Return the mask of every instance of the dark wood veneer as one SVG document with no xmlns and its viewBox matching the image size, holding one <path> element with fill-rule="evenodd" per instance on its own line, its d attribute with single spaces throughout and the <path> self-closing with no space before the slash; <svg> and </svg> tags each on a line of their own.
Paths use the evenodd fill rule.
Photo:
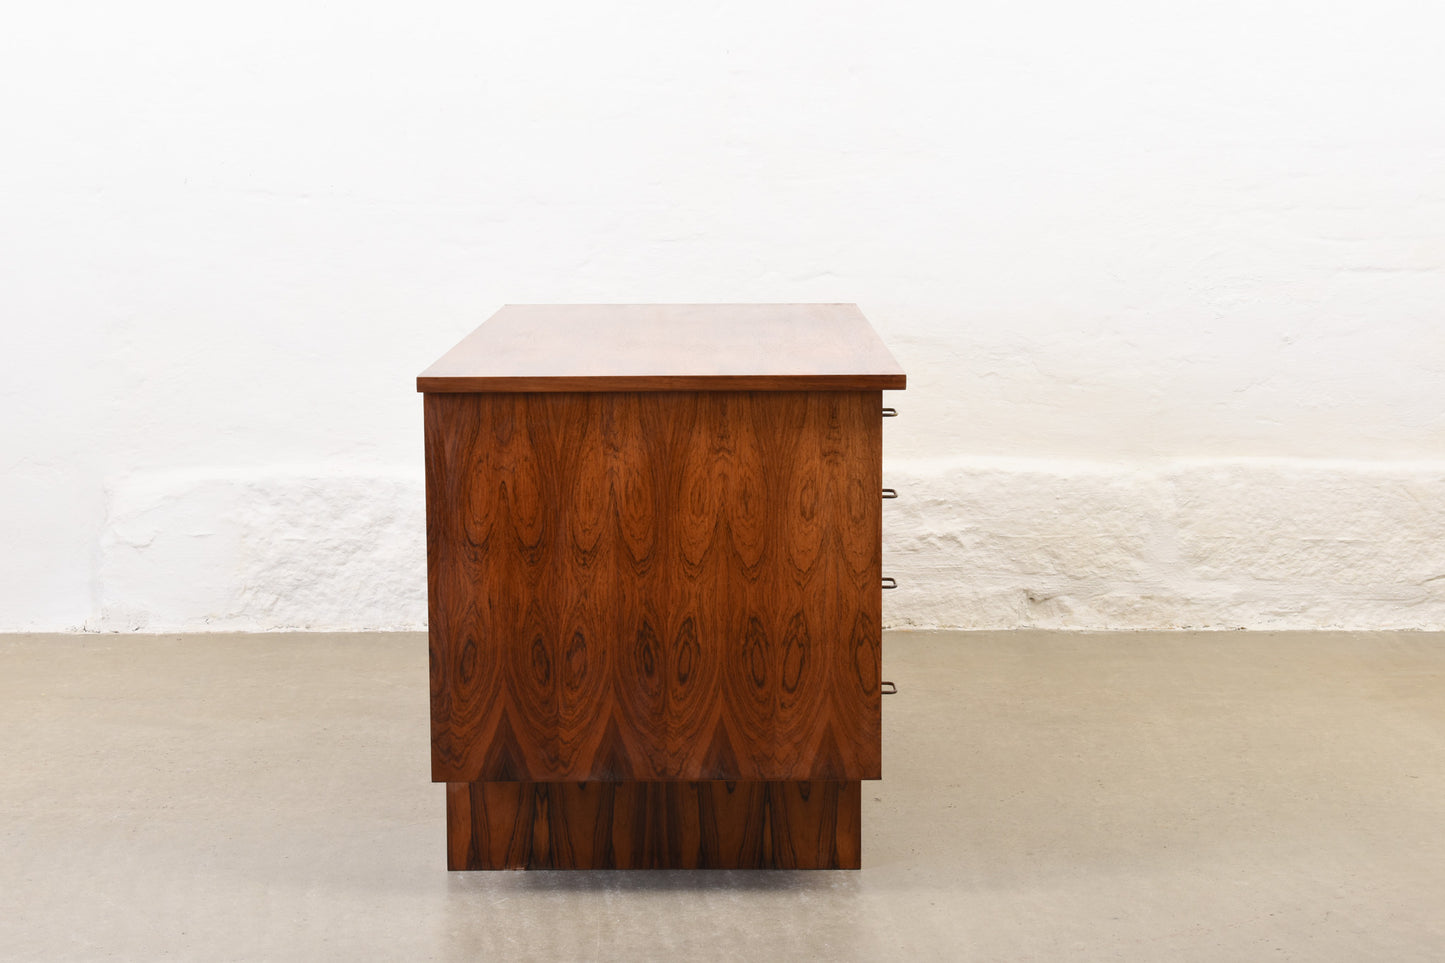
<svg viewBox="0 0 1445 963">
<path fill-rule="evenodd" d="M 426 405 L 433 772 L 436 781 L 741 780 L 878 779 L 881 767 L 880 672 L 880 396 L 877 392 L 729 393 L 427 395 Z"/>
<path fill-rule="evenodd" d="M 452 870 L 713 868 L 856 869 L 860 867 L 861 784 L 857 781 L 836 782 L 702 782 L 540 783 L 488 782 L 447 784 L 448 866 Z"/>
</svg>

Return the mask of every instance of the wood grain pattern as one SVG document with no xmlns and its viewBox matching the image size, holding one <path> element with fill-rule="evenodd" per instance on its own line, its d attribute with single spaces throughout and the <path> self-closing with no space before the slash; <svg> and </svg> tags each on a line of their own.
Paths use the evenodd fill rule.
<svg viewBox="0 0 1445 963">
<path fill-rule="evenodd" d="M 433 780 L 506 782 L 855 780 L 881 777 L 880 658 L 881 395 L 851 392 L 519 394 L 429 394 L 425 397 Z"/>
<path fill-rule="evenodd" d="M 448 868 L 454 870 L 541 869 L 661 869 L 665 868 L 856 869 L 861 865 L 861 786 L 858 781 L 824 782 L 451 783 L 447 784 Z"/>
<path fill-rule="evenodd" d="M 900 389 L 906 387 L 906 375 L 855 304 L 736 304 L 728 305 L 506 305 L 418 377 L 417 387 L 420 392 L 517 392 Z"/>
</svg>

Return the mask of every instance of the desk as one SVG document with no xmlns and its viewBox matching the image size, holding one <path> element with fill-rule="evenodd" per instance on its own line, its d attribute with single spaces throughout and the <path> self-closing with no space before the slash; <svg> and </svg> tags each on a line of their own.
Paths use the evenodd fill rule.
<svg viewBox="0 0 1445 963">
<path fill-rule="evenodd" d="M 534 305 L 505 307 L 423 373 L 427 516 L 432 780 L 447 783 L 448 868 L 858 868 L 862 780 L 881 777 L 881 390 L 904 388 L 905 375 L 855 305 Z"/>
</svg>

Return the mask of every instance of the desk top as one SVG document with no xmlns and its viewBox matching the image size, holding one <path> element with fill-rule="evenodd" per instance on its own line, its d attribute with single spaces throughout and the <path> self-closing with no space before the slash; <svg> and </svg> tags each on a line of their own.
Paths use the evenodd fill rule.
<svg viewBox="0 0 1445 963">
<path fill-rule="evenodd" d="M 704 305 L 506 305 L 416 378 L 419 392 L 529 392 L 759 390 L 860 390 L 905 388 L 906 375 L 855 304 L 712 304 Z"/>
</svg>

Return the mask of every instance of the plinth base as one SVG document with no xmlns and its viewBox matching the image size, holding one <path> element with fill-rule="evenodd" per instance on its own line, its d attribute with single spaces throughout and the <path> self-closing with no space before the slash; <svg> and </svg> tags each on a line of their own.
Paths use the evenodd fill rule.
<svg viewBox="0 0 1445 963">
<path fill-rule="evenodd" d="M 859 869 L 861 862 L 861 785 L 859 781 L 818 781 L 810 782 L 701 782 L 531 783 L 505 782 L 447 783 L 448 868 L 454 870 L 547 869 Z"/>
</svg>

